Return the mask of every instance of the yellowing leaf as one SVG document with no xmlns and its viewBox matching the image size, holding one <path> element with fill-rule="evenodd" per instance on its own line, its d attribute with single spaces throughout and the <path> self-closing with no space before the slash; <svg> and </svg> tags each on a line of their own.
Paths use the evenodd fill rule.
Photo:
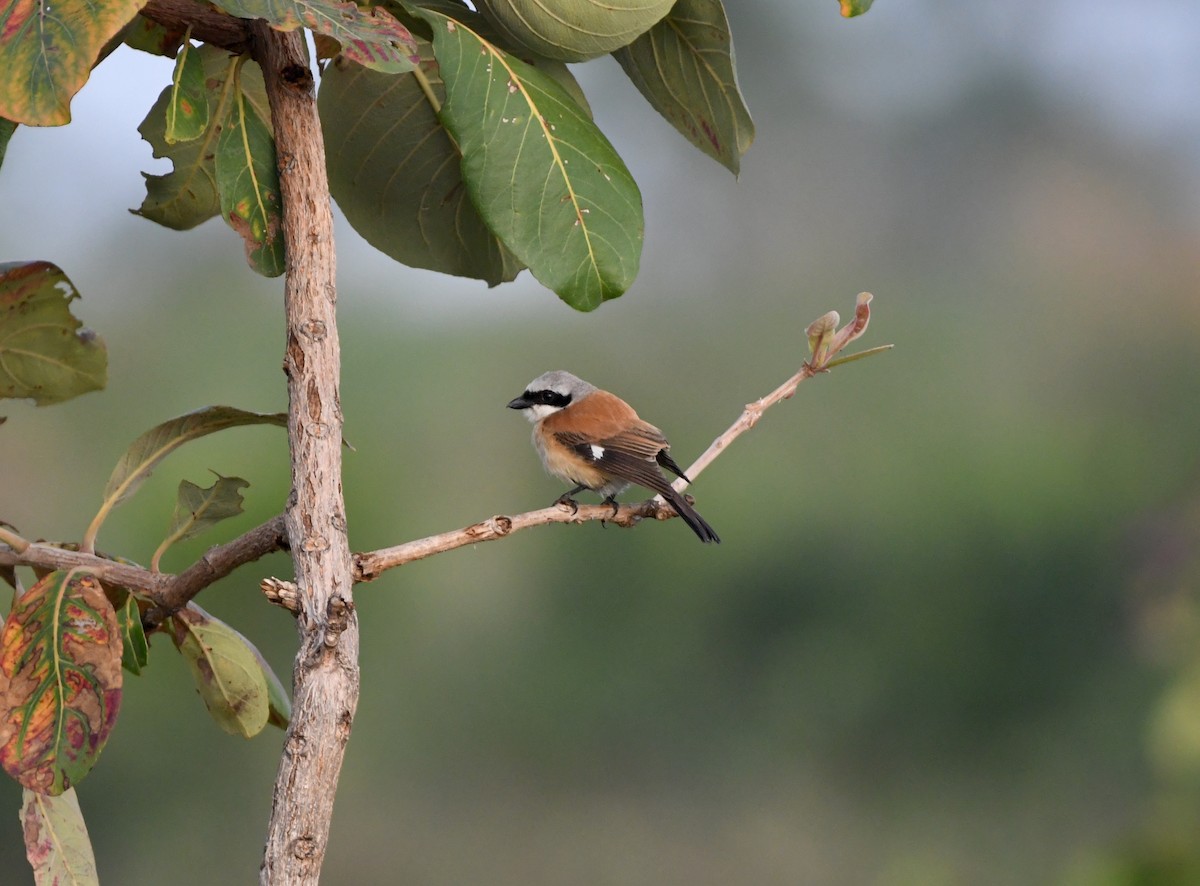
<svg viewBox="0 0 1200 886">
<path fill-rule="evenodd" d="M 169 622 L 169 630 L 173 641 L 186 660 L 195 680 L 197 688 L 207 708 L 220 727 L 228 733 L 249 738 L 260 732 L 267 723 L 270 712 L 270 700 L 267 680 L 252 644 L 236 630 L 203 610 L 192 602 L 187 607 L 174 615 Z"/>
<path fill-rule="evenodd" d="M 38 886 L 98 886 L 99 882 L 92 846 L 75 791 L 71 788 L 58 796 L 48 796 L 25 789 L 20 814 L 27 856 Z"/>
<path fill-rule="evenodd" d="M 69 311 L 70 302 L 79 297 L 71 282 L 59 268 L 47 261 L 0 264 L 0 397 L 33 399 L 38 405 L 52 404 L 104 387 L 107 373 L 107 352 L 102 340 L 80 323 Z"/>
<path fill-rule="evenodd" d="M 100 2 L 77 0 L 9 0 L 0 6 L 0 117 L 31 125 L 61 125 L 70 122 L 69 102 L 87 80 L 92 66 L 103 48 L 144 5 L 142 0 L 104 0 Z"/>
<path fill-rule="evenodd" d="M 23 786 L 39 793 L 60 794 L 83 778 L 92 767 L 115 723 L 121 696 L 121 637 L 115 614 L 98 580 L 84 571 L 53 572 L 41 579 L 14 603 L 0 635 L 0 765 Z"/>
<path fill-rule="evenodd" d="M 841 16 L 848 18 L 863 14 L 869 10 L 875 0 L 839 0 Z"/>
</svg>

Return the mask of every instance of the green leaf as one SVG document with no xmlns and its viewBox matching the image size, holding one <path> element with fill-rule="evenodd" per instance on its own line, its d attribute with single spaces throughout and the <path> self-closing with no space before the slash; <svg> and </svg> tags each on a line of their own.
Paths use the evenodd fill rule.
<svg viewBox="0 0 1200 886">
<path fill-rule="evenodd" d="M 0 167 L 2 167 L 5 158 L 7 146 L 18 125 L 14 122 L 4 118 L 0 118 Z"/>
<path fill-rule="evenodd" d="M 58 796 L 47 796 L 25 788 L 20 816 L 27 857 L 33 871 L 35 882 L 39 886 L 54 884 L 64 886 L 98 886 L 99 882 L 92 846 L 75 791 L 70 788 Z"/>
<path fill-rule="evenodd" d="M 204 63 L 198 51 L 185 39 L 176 58 L 166 115 L 164 138 L 167 144 L 174 144 L 181 141 L 191 141 L 202 136 L 209 127 L 209 106 L 205 83 Z"/>
<path fill-rule="evenodd" d="M 80 296 L 64 273 L 48 261 L 0 263 L 0 398 L 31 398 L 39 405 L 57 403 L 104 387 L 107 379 L 107 352 L 103 341 L 71 314 L 69 304 Z"/>
<path fill-rule="evenodd" d="M 374 246 L 402 264 L 486 281 L 491 286 L 514 279 L 523 266 L 486 226 L 469 199 L 461 177 L 459 155 L 414 74 L 386 75 L 335 60 L 325 70 L 317 99 L 326 142 L 331 193 L 353 228 Z M 440 102 L 445 91 L 427 41 L 420 40 L 426 80 Z"/>
<path fill-rule="evenodd" d="M 166 537 L 154 554 L 151 561 L 151 570 L 157 571 L 162 554 L 173 544 L 193 537 L 207 530 L 217 523 L 242 513 L 243 498 L 239 490 L 248 487 L 249 483 L 243 479 L 235 477 L 224 477 L 218 474 L 216 482 L 206 490 L 186 480 L 181 481 L 173 518 Z"/>
<path fill-rule="evenodd" d="M 173 87 L 165 88 L 137 130 L 152 147 L 154 157 L 171 159 L 174 171 L 164 175 L 144 174 L 148 194 L 142 205 L 135 213 L 175 230 L 188 230 L 222 211 L 213 159 L 223 123 L 229 114 L 235 87 L 265 106 L 266 98 L 259 68 L 251 63 L 242 64 L 238 77 L 232 76 L 239 63 L 227 52 L 206 44 L 194 51 L 203 63 L 208 105 L 210 109 L 208 126 L 201 137 L 191 141 L 172 144 L 166 138 L 167 118 Z"/>
<path fill-rule="evenodd" d="M 666 17 L 628 46 L 612 53 L 647 101 L 693 144 L 737 175 L 741 158 L 754 139 L 754 125 L 738 87 L 732 38 L 721 0 L 679 0 Z"/>
<path fill-rule="evenodd" d="M 839 0 L 841 16 L 848 18 L 863 14 L 869 10 L 875 0 Z"/>
<path fill-rule="evenodd" d="M 226 732 L 249 738 L 259 733 L 269 721 L 269 690 L 267 680 L 252 644 L 236 630 L 190 602 L 186 608 L 171 617 L 168 627 L 173 641 L 188 663 L 200 694 L 211 715 Z"/>
<path fill-rule="evenodd" d="M 462 152 L 462 174 L 472 201 L 489 227 L 533 274 L 576 310 L 591 310 L 626 291 L 637 275 L 644 229 L 640 191 L 614 148 L 567 93 L 545 74 L 510 56 L 466 26 L 432 11 L 420 13 L 432 25 L 434 50 L 447 87 L 441 118 Z"/>
<path fill-rule="evenodd" d="M 567 62 L 584 61 L 610 52 L 629 43 L 652 26 L 668 12 L 675 0 L 480 0 L 476 5 L 504 36 L 507 42 L 542 56 Z"/>
<path fill-rule="evenodd" d="M 58 794 L 77 783 L 91 769 L 114 725 L 121 700 L 121 637 L 115 614 L 97 578 L 81 570 L 51 572 L 14 603 L 0 636 L 0 765 L 23 786 L 39 793 Z"/>
<path fill-rule="evenodd" d="M 395 73 L 411 71 L 417 62 L 415 41 L 411 33 L 385 9 L 360 9 L 355 3 L 332 0 L 213 0 L 215 5 L 235 16 L 251 19 L 264 19 L 277 29 L 286 30 L 303 27 L 336 40 L 343 46 L 342 54 L 353 61 L 379 71 Z"/>
<path fill-rule="evenodd" d="M 121 35 L 123 42 L 130 47 L 150 54 L 174 58 L 185 39 L 186 30 L 162 25 L 139 14 L 126 25 Z"/>
<path fill-rule="evenodd" d="M 140 675 L 148 662 L 148 642 L 141 619 L 141 613 L 136 599 L 132 593 L 127 593 L 124 605 L 117 612 L 117 620 L 122 639 L 122 666 L 135 675 Z"/>
<path fill-rule="evenodd" d="M 260 651 L 247 639 L 246 642 L 254 654 L 267 682 L 268 700 L 268 724 L 285 730 L 290 723 L 292 708 L 291 702 L 286 689 L 281 681 Z"/>
<path fill-rule="evenodd" d="M 101 507 L 88 529 L 81 544 L 84 550 L 91 550 L 99 527 L 112 509 L 129 498 L 165 457 L 183 444 L 215 432 L 239 426 L 265 424 L 287 427 L 286 413 L 267 414 L 251 412 L 224 406 L 212 406 L 195 411 L 164 422 L 139 436 L 124 453 L 114 469 L 105 488 Z"/>
<path fill-rule="evenodd" d="M 249 265 L 263 276 L 277 276 L 284 272 L 284 246 L 282 226 L 282 207 L 273 136 L 265 120 L 269 120 L 269 113 L 264 117 L 239 88 L 233 92 L 228 116 L 218 137 L 214 162 L 222 215 L 226 221 L 243 239 Z"/>
<path fill-rule="evenodd" d="M 105 46 L 140 9 L 144 0 L 105 0 L 99 3 L 81 0 L 10 0 L 0 5 L 0 72 L 0 117 L 32 125 L 61 125 L 70 122 L 69 102 L 87 80 L 92 66 Z"/>
</svg>

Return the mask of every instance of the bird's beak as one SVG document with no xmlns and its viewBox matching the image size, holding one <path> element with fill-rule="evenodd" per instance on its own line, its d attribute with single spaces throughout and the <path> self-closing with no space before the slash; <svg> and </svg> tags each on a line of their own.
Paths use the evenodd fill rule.
<svg viewBox="0 0 1200 886">
<path fill-rule="evenodd" d="M 507 404 L 507 408 L 514 409 L 525 409 L 532 405 L 530 401 L 523 395 L 512 400 Z"/>
</svg>

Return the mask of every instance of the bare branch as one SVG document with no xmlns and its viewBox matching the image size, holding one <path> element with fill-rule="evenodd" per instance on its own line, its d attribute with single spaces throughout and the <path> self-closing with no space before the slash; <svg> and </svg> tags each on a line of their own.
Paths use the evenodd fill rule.
<svg viewBox="0 0 1200 886">
<path fill-rule="evenodd" d="M 143 16 L 181 34 L 191 27 L 191 36 L 195 39 L 218 46 L 238 55 L 248 50 L 250 43 L 249 21 L 226 14 L 207 4 L 191 0 L 151 0 L 140 11 Z"/>
</svg>

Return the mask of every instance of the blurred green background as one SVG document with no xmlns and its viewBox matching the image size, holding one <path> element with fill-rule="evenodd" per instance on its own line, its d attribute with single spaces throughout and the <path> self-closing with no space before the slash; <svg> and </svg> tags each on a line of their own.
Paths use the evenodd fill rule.
<svg viewBox="0 0 1200 886">
<path fill-rule="evenodd" d="M 728 451 L 690 490 L 725 543 L 703 548 L 679 521 L 633 529 L 551 526 L 398 569 L 355 591 L 362 628 L 363 693 L 339 792 L 325 883 L 460 884 L 1183 884 L 1200 882 L 1200 620 L 1195 601 L 1200 533 L 1198 240 L 1200 235 L 1200 105 L 1195 98 L 1200 11 L 1186 0 L 1154 4 L 1006 1 L 879 3 L 864 19 L 840 20 L 835 4 L 729 3 L 743 86 L 759 130 L 737 183 L 658 120 L 610 61 L 577 68 L 598 117 L 643 188 L 648 221 L 642 275 L 632 291 L 592 315 L 576 315 L 527 278 L 500 290 L 397 267 L 339 224 L 339 263 L 351 545 L 363 551 L 546 504 L 561 492 L 530 450 L 528 424 L 502 407 L 542 370 L 565 367 L 624 396 L 667 432 L 685 466 L 753 400 L 794 372 L 805 355 L 804 325 L 831 308 L 848 317 L 860 289 L 877 295 L 865 347 L 894 341 L 895 351 L 812 380 Z M 180 235 L 128 215 L 141 201 L 139 169 L 162 171 L 134 129 L 169 76 L 169 63 L 121 50 L 94 74 L 65 129 L 16 132 L 0 175 L 0 259 L 53 259 L 84 294 L 75 311 L 109 343 L 109 388 L 51 409 L 6 403 L 0 437 L 0 516 L 31 537 L 78 539 L 124 446 L 153 423 L 207 404 L 282 410 L 280 286 L 247 271 L 235 235 L 216 222 Z M 246 742 L 222 734 L 203 710 L 181 660 L 160 636 L 145 675 L 128 679 L 120 722 L 98 766 L 78 790 L 104 882 L 117 884 L 250 882 L 256 877 L 281 733 Z M 166 527 L 180 478 L 209 485 L 209 469 L 250 479 L 247 515 L 168 555 L 163 568 L 180 569 L 211 544 L 279 512 L 287 491 L 286 438 L 274 427 L 231 431 L 181 449 L 105 527 L 100 547 L 147 562 Z M 260 598 L 258 578 L 291 573 L 277 555 L 208 590 L 199 602 L 253 638 L 286 680 L 296 642 L 292 620 Z M 18 788 L 0 782 L 0 882 L 30 882 L 17 828 Z"/>
</svg>

